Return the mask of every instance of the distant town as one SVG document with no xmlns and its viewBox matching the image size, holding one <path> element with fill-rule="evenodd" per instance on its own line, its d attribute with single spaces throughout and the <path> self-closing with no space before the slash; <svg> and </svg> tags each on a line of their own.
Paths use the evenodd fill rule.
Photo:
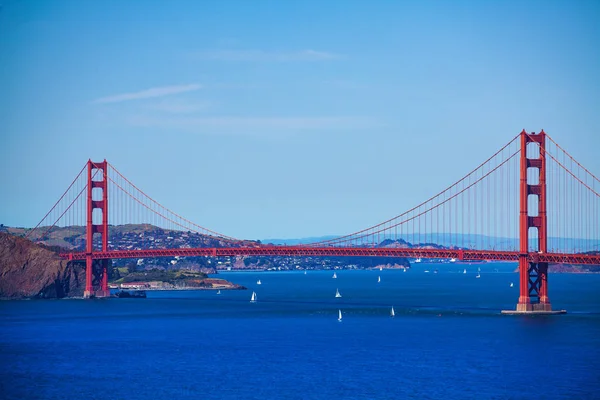
<svg viewBox="0 0 600 400">
<path fill-rule="evenodd" d="M 399 268 L 410 267 L 409 260 L 402 258 L 372 257 L 241 257 L 182 257 L 181 256 L 144 259 L 113 259 L 113 267 L 127 267 L 130 271 L 183 269 L 207 273 L 230 270 L 264 270 L 268 271 L 283 270 L 352 269 L 367 269 L 382 266 L 389 268 Z M 150 225 L 134 225 L 110 226 L 109 237 L 108 245 L 110 250 L 210 247 L 225 247 L 231 244 L 217 238 L 204 236 L 194 232 L 167 230 Z M 48 235 L 32 238 L 35 242 L 43 244 L 56 250 L 65 249 L 79 251 L 85 250 L 85 227 L 78 226 L 54 227 Z M 23 237 L 28 230 L 24 228 L 3 227 L 0 230 Z M 403 241 L 392 242 L 381 243 L 386 246 L 411 246 Z M 256 244 L 260 241 L 248 241 L 247 244 Z M 95 246 L 100 247 L 99 241 Z"/>
</svg>

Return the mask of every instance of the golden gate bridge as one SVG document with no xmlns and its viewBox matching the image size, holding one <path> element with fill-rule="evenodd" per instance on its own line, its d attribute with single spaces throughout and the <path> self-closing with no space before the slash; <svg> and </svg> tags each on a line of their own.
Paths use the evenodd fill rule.
<svg viewBox="0 0 600 400">
<path fill-rule="evenodd" d="M 600 180 L 577 161 L 542 130 L 538 133 L 523 131 L 469 173 L 442 191 L 409 210 L 370 227 L 332 239 L 294 246 L 262 244 L 254 241 L 236 239 L 198 225 L 163 206 L 136 186 L 107 161 L 98 162 L 88 161 L 64 193 L 36 227 L 26 235 L 34 241 L 43 241 L 55 227 L 86 226 L 86 250 L 61 253 L 62 258 L 86 263 L 86 280 L 84 297 L 104 297 L 109 295 L 108 268 L 111 259 L 193 256 L 369 256 L 435 258 L 466 260 L 514 261 L 518 263 L 520 293 L 515 312 L 551 313 L 552 309 L 548 294 L 548 263 L 600 265 Z M 111 228 L 127 224 L 148 224 L 168 230 L 190 231 L 211 239 L 212 247 L 178 248 L 121 249 L 109 240 Z"/>
</svg>

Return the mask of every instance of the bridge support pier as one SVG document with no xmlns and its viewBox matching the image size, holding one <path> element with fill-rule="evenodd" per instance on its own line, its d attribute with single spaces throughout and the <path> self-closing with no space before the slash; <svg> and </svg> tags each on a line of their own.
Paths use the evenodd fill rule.
<svg viewBox="0 0 600 400">
<path fill-rule="evenodd" d="M 504 314 L 565 314 L 566 310 L 552 310 L 551 304 L 548 295 L 547 277 L 548 267 L 548 263 L 538 262 L 530 262 L 525 259 L 524 263 L 520 261 L 519 268 L 521 290 L 521 294 L 515 310 L 504 310 L 500 312 Z"/>
<path fill-rule="evenodd" d="M 108 287 L 108 267 L 110 260 L 106 259 L 98 261 L 93 261 L 91 254 L 86 257 L 86 281 L 84 293 L 84 298 L 105 297 L 110 297 L 110 290 Z M 97 271 L 100 270 L 99 280 L 100 282 L 100 286 L 98 290 L 94 290 L 93 280 L 95 275 L 93 271 Z"/>
<path fill-rule="evenodd" d="M 521 288 L 524 288 L 519 298 L 516 311 L 521 313 L 534 312 L 538 313 L 543 312 L 548 313 L 553 313 L 547 290 L 547 277 L 548 263 L 534 262 L 527 262 L 519 266 L 519 272 L 521 279 Z M 525 285 L 523 285 L 523 279 L 525 279 Z"/>
</svg>

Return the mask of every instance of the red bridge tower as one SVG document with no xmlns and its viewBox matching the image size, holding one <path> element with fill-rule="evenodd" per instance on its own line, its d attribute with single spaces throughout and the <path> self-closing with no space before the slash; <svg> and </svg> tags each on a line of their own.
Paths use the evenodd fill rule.
<svg viewBox="0 0 600 400">
<path fill-rule="evenodd" d="M 516 312 L 552 312 L 551 305 L 548 295 L 548 284 L 547 280 L 548 262 L 538 262 L 538 254 L 543 254 L 547 252 L 546 160 L 545 148 L 546 140 L 546 135 L 543 130 L 538 134 L 533 133 L 529 134 L 524 129 L 521 133 L 520 170 L 520 205 L 519 226 L 520 234 L 519 257 L 520 293 Z M 530 228 L 537 229 L 537 248 L 530 252 L 529 243 L 529 236 Z M 537 215 L 529 215 L 528 202 L 529 196 L 537 196 Z M 528 158 L 527 149 L 529 143 L 536 143 L 540 146 L 530 146 L 539 149 L 539 155 L 534 158 Z M 537 169 L 537 183 L 528 182 L 528 169 Z M 530 173 L 530 177 L 536 176 Z"/>
<path fill-rule="evenodd" d="M 101 260 L 93 260 L 92 254 L 94 251 L 94 234 L 100 234 L 101 238 L 101 251 L 105 252 L 108 251 L 108 195 L 107 191 L 108 187 L 107 166 L 106 159 L 102 162 L 94 162 L 88 160 L 87 167 L 88 171 L 87 212 L 86 237 L 86 282 L 84 294 L 84 298 L 97 297 L 105 297 L 109 296 L 108 281 L 108 264 L 110 260 L 105 259 Z M 93 282 L 95 270 L 100 270 L 100 289 L 94 292 Z M 98 208 L 101 213 L 101 223 L 95 225 L 94 212 Z M 100 220 L 97 215 L 96 221 Z M 101 180 L 96 177 L 100 176 Z"/>
</svg>

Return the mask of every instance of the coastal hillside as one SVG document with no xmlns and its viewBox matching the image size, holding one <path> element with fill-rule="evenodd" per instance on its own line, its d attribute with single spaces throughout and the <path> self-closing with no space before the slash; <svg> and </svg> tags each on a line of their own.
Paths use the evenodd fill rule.
<svg viewBox="0 0 600 400">
<path fill-rule="evenodd" d="M 49 298 L 82 297 L 85 283 L 85 267 L 83 263 L 70 263 L 60 258 L 57 253 L 48 247 L 4 232 L 0 232 L 0 299 Z M 157 269 L 137 273 L 131 266 L 127 268 L 111 268 L 109 272 L 109 282 L 114 285 L 143 282 L 143 289 L 151 282 L 163 288 L 241 289 L 245 288 L 222 279 L 209 278 L 205 272 L 188 271 L 183 269 L 166 271 Z"/>
<path fill-rule="evenodd" d="M 43 246 L 33 243 L 26 239 L 0 232 L 0 298 L 60 298 L 70 296 L 82 296 L 85 282 L 85 272 L 83 267 L 63 260 L 54 252 Z"/>
</svg>

